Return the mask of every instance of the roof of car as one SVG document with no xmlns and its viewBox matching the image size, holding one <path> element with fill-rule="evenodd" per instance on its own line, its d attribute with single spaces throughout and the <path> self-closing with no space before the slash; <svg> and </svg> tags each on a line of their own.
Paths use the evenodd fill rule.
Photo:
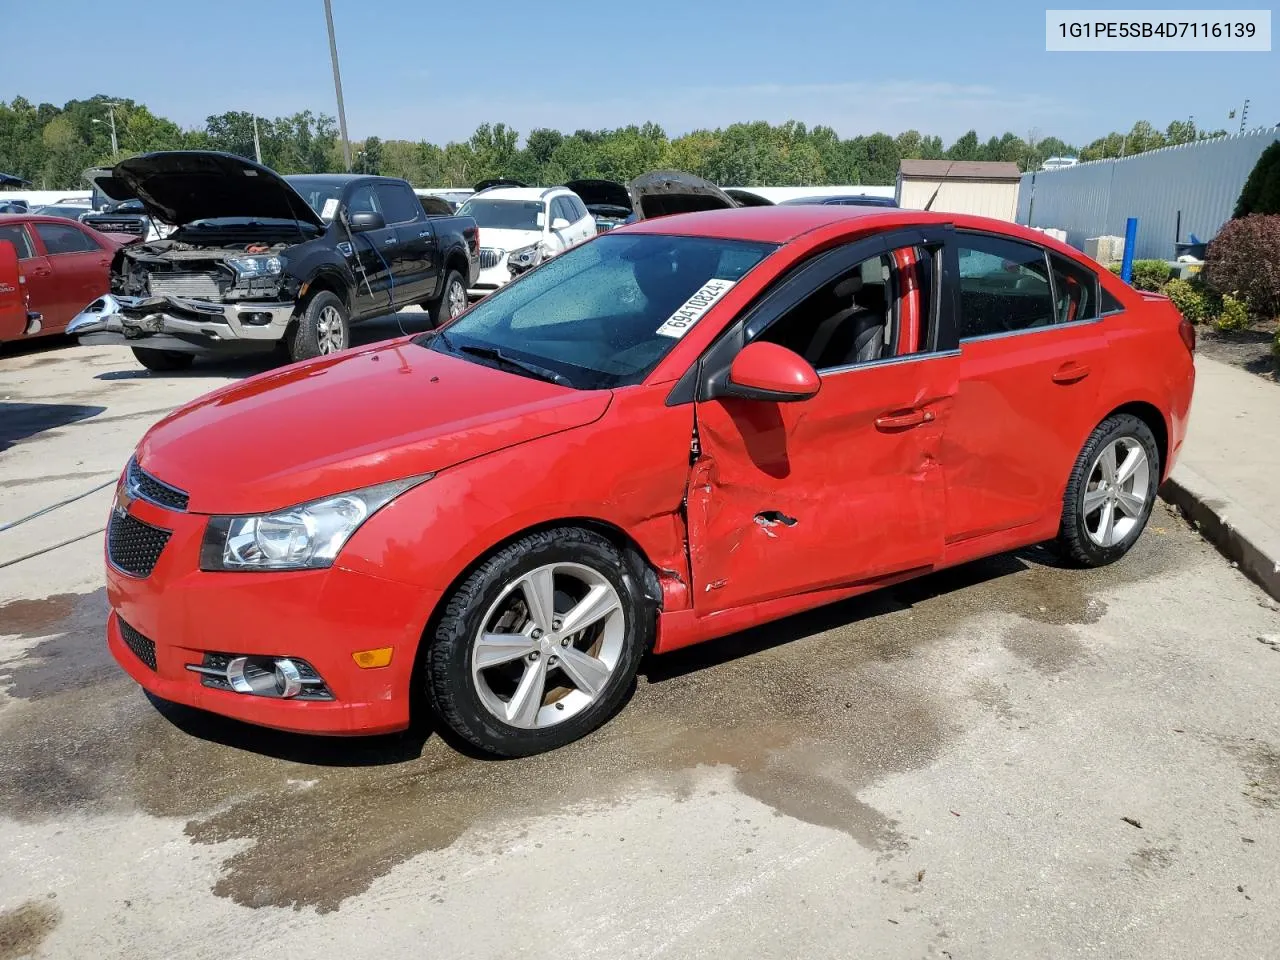
<svg viewBox="0 0 1280 960">
<path fill-rule="evenodd" d="M 634 233 L 661 234 L 743 240 L 781 244 L 790 242 L 810 232 L 842 222 L 858 221 L 857 229 L 889 229 L 909 226 L 949 224 L 962 229 L 990 231 L 1065 253 L 1078 260 L 1084 256 L 1080 252 L 1048 235 L 1017 224 L 974 215 L 872 206 L 815 205 L 780 205 L 705 211 L 652 218 L 617 228 L 609 234 Z"/>
<path fill-rule="evenodd" d="M 495 187 L 473 194 L 473 198 L 525 201 L 539 201 L 555 193 L 569 193 L 568 188 L 558 187 L 547 188 L 535 187 L 518 188 L 514 187 Z"/>
</svg>

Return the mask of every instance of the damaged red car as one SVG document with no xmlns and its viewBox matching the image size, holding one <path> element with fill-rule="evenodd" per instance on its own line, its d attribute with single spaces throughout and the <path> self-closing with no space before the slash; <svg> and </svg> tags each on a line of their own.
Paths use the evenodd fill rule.
<svg viewBox="0 0 1280 960">
<path fill-rule="evenodd" d="M 420 701 L 460 738 L 493 755 L 526 755 L 563 745 L 602 725 L 627 698 L 641 659 L 973 559 L 1052 539 L 1072 563 L 1100 567 L 1126 554 L 1140 534 L 1183 440 L 1193 389 L 1193 332 L 1166 298 L 1133 290 L 1069 247 L 1020 226 L 956 215 L 819 205 L 697 211 L 614 229 L 538 267 L 436 331 L 289 366 L 224 388 L 168 416 L 149 431 L 122 475 L 106 538 L 110 651 L 134 680 L 159 697 L 284 730 L 355 735 L 403 729 Z"/>
</svg>

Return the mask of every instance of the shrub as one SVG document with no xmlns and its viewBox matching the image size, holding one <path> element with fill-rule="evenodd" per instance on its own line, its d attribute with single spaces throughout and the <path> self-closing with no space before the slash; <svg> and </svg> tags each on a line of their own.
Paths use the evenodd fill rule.
<svg viewBox="0 0 1280 960">
<path fill-rule="evenodd" d="M 1122 265 L 1118 263 L 1112 263 L 1108 265 L 1108 268 L 1114 275 L 1119 276 L 1121 272 Z"/>
<path fill-rule="evenodd" d="M 1163 291 L 1172 301 L 1184 318 L 1194 324 L 1198 324 L 1207 319 L 1209 306 L 1201 289 L 1196 284 L 1184 279 L 1175 278 L 1168 281 Z"/>
<path fill-rule="evenodd" d="M 1244 302 L 1237 299 L 1228 294 L 1224 294 L 1222 298 L 1222 305 L 1221 310 L 1213 321 L 1215 328 L 1220 331 L 1236 331 L 1245 329 L 1249 325 L 1250 319 L 1249 312 Z"/>
<path fill-rule="evenodd" d="M 1280 367 L 1280 328 L 1278 328 L 1273 339 L 1272 350 L 1277 367 Z"/>
<path fill-rule="evenodd" d="M 1219 291 L 1243 301 L 1248 310 L 1261 317 L 1270 318 L 1280 313 L 1280 215 L 1252 215 L 1226 223 L 1210 244 L 1206 253 L 1205 274 L 1207 281 Z"/>
<path fill-rule="evenodd" d="M 1172 271 L 1166 262 L 1159 260 L 1134 260 L 1132 267 L 1131 285 L 1138 290 L 1159 292 L 1164 284 L 1170 278 Z"/>
<path fill-rule="evenodd" d="M 1280 214 L 1280 139 L 1265 149 L 1246 181 L 1232 217 L 1238 219 L 1254 214 Z"/>
</svg>

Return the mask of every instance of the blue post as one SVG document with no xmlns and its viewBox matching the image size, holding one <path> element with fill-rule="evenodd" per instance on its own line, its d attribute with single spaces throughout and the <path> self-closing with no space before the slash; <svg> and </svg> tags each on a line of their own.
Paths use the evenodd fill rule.
<svg viewBox="0 0 1280 960">
<path fill-rule="evenodd" d="M 1121 272 L 1121 279 L 1127 283 L 1131 283 L 1132 269 L 1134 257 L 1134 249 L 1136 245 L 1137 229 L 1138 222 L 1137 218 L 1127 218 L 1125 237 L 1125 242 Z"/>
</svg>

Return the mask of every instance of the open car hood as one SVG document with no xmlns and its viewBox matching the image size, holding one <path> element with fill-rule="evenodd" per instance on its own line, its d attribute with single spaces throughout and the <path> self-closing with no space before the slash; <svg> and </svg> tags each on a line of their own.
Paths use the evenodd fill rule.
<svg viewBox="0 0 1280 960">
<path fill-rule="evenodd" d="M 616 181 L 600 179 L 582 179 L 568 182 L 564 185 L 579 197 L 591 213 L 617 217 L 620 210 L 622 218 L 628 216 L 633 210 L 632 203 L 626 185 Z"/>
<path fill-rule="evenodd" d="M 501 178 L 491 178 L 481 181 L 473 186 L 473 190 L 477 193 L 492 187 L 507 187 L 524 188 L 529 185 L 513 179 Z"/>
<path fill-rule="evenodd" d="M 638 219 L 647 219 L 673 214 L 709 210 L 734 208 L 739 205 L 719 187 L 695 175 L 677 171 L 658 171 L 645 174 L 631 181 L 626 187 Z"/>
<path fill-rule="evenodd" d="M 727 188 L 724 192 L 740 206 L 745 207 L 774 205 L 774 202 L 754 192 L 739 188 Z"/>
<path fill-rule="evenodd" d="M 268 168 L 233 154 L 211 151 L 168 151 L 140 155 L 120 162 L 105 177 L 95 181 L 105 194 L 117 200 L 139 198 L 153 217 L 178 226 L 202 219 L 225 217 L 298 220 L 323 229 L 324 224 L 320 217 L 283 177 Z"/>
<path fill-rule="evenodd" d="M 30 181 L 24 179 L 7 173 L 0 173 L 0 187 L 21 187 L 30 185 Z"/>
</svg>

